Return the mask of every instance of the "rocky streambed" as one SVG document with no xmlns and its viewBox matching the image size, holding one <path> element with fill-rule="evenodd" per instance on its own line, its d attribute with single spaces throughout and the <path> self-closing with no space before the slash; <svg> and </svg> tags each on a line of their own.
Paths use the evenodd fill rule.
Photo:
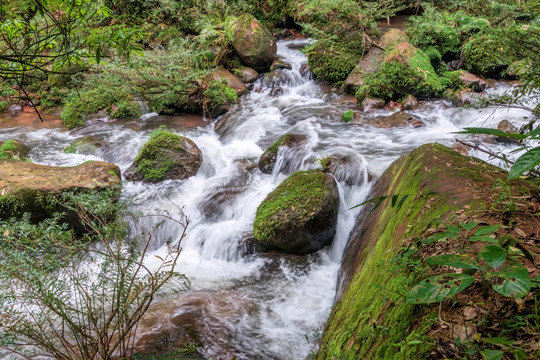
<svg viewBox="0 0 540 360">
<path fill-rule="evenodd" d="M 69 132 L 59 128 L 37 128 L 28 123 L 12 126 L 8 114 L 6 124 L 0 128 L 0 140 L 17 139 L 29 146 L 28 158 L 35 164 L 54 166 L 79 166 L 88 161 L 104 161 L 117 165 L 124 175 L 137 161 L 136 157 L 155 129 L 164 124 L 170 133 L 181 136 L 167 140 L 162 157 L 167 156 L 180 137 L 189 139 L 188 147 L 197 148 L 195 164 L 189 176 L 149 181 L 143 177 L 124 178 L 122 196 L 133 201 L 132 208 L 145 213 L 167 212 L 176 213 L 179 207 L 190 221 L 178 269 L 191 280 L 191 289 L 184 293 L 158 297 L 139 329 L 137 347 L 142 352 L 164 352 L 195 341 L 200 353 L 208 358 L 269 359 L 302 359 L 318 349 L 317 341 L 333 305 L 342 258 L 359 210 L 352 207 L 366 200 L 374 182 L 393 161 L 423 144 L 435 142 L 451 147 L 455 145 L 456 131 L 473 126 L 496 127 L 504 119 L 518 126 L 526 122 L 528 113 L 523 110 L 496 111 L 457 107 L 449 101 L 439 100 L 422 101 L 400 109 L 374 102 L 361 104 L 315 80 L 305 66 L 306 57 L 300 50 L 309 40 L 278 41 L 277 52 L 285 64 L 250 84 L 252 91 L 216 121 L 191 116 L 169 117 L 148 113 L 135 120 L 113 121 L 106 117 L 89 120 L 85 127 Z M 252 238 L 260 204 L 270 195 L 284 190 L 285 179 L 298 170 L 324 177 L 321 188 L 321 204 L 333 204 L 322 211 L 315 202 L 307 217 L 320 213 L 323 230 L 307 222 L 299 231 L 321 240 L 300 255 L 280 251 L 260 252 Z M 151 268 L 159 255 L 166 252 L 167 240 L 174 237 L 181 231 L 174 222 L 166 222 L 154 235 L 146 265 Z M 152 228 L 160 219 L 144 218 L 131 226 L 134 232 Z M 291 198 L 300 204 L 283 202 L 294 211 L 304 211 L 309 194 Z M 268 222 L 284 222 L 286 215 L 268 211 Z M 484 92 L 499 93 L 510 89 L 510 85 L 500 83 Z M 513 146 L 493 141 L 495 151 L 510 152 Z M 343 114 L 352 110 L 351 121 L 345 122 Z M 269 229 L 269 225 L 263 225 L 255 235 Z M 277 233 L 271 233 L 265 242 L 270 243 Z M 307 189 L 318 189 L 319 179 Z M 325 349 L 336 349 L 325 340 Z M 85 146 L 75 146 L 85 137 Z M 274 243 L 270 248 L 284 249 Z M 483 153 L 470 153 L 486 158 Z"/>
</svg>

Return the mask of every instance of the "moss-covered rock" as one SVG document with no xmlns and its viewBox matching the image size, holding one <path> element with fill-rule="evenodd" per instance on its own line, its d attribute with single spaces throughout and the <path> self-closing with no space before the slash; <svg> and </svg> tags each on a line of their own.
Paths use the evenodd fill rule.
<svg viewBox="0 0 540 360">
<path fill-rule="evenodd" d="M 215 70 L 207 77 L 206 82 L 209 83 L 213 81 L 217 81 L 225 84 L 231 89 L 235 91 L 237 96 L 239 96 L 248 93 L 249 91 L 242 81 L 237 77 L 227 70 L 223 68 L 219 68 Z"/>
<path fill-rule="evenodd" d="M 237 76 L 243 83 L 249 83 L 255 81 L 259 76 L 258 72 L 251 68 L 247 67 L 241 67 L 233 69 L 233 74 Z"/>
<path fill-rule="evenodd" d="M 431 226 L 449 216 L 454 210 L 467 209 L 483 209 L 487 200 L 482 194 L 498 181 L 507 178 L 507 172 L 471 157 L 461 155 L 450 149 L 438 144 L 429 144 L 420 147 L 393 163 L 376 183 L 370 197 L 374 198 L 386 195 L 409 195 L 399 207 L 393 205 L 389 198 L 371 213 L 369 206 L 358 216 L 356 226 L 345 251 L 337 300 L 325 328 L 316 359 L 431 359 L 430 349 L 434 345 L 427 334 L 436 317 L 437 306 L 424 312 L 419 317 L 419 308 L 415 305 L 406 303 L 403 295 L 413 286 L 415 279 L 413 273 L 405 266 L 396 264 L 394 260 L 405 240 L 420 236 Z M 407 342 L 406 346 L 395 346 Z"/>
<path fill-rule="evenodd" d="M 27 145 L 20 141 L 12 139 L 4 141 L 0 141 L 0 160 L 13 160 L 26 161 L 28 160 L 27 156 L 30 151 L 30 149 Z"/>
<path fill-rule="evenodd" d="M 330 244 L 335 234 L 339 204 L 339 195 L 336 182 L 332 176 L 318 170 L 296 172 L 288 178 L 273 191 L 267 197 L 258 208 L 254 224 L 254 237 L 268 247 L 302 255 L 314 252 Z"/>
<path fill-rule="evenodd" d="M 66 222 L 76 229 L 81 229 L 83 226 L 77 214 L 72 211 L 68 211 L 62 205 L 61 197 L 63 193 L 75 191 L 94 191 L 98 192 L 109 189 L 119 189 L 120 181 L 120 171 L 117 165 L 98 161 L 90 161 L 74 167 L 61 167 L 41 165 L 18 161 L 3 161 L 0 165 L 0 211 L 0 219 L 20 216 L 24 213 L 31 213 L 31 221 L 40 221 L 49 217 L 54 213 L 67 211 Z M 116 201 L 120 192 L 116 192 L 111 201 Z"/>
<path fill-rule="evenodd" d="M 341 44 L 327 40 L 317 42 L 313 45 L 306 48 L 306 53 L 308 57 L 308 64 L 312 72 L 320 79 L 332 82 L 337 82 L 345 80 L 350 72 L 354 69 L 360 57 L 359 55 Z"/>
<path fill-rule="evenodd" d="M 370 50 L 364 56 L 361 60 L 348 75 L 345 81 L 345 92 L 354 93 L 357 89 L 359 87 L 363 85 L 365 76 L 376 72 L 380 68 L 386 52 L 380 48 L 382 48 L 388 51 L 392 49 L 399 44 L 403 42 L 407 42 L 409 39 L 407 35 L 402 31 L 397 29 L 391 29 L 380 38 L 379 43 L 380 47 L 372 46 Z"/>
<path fill-rule="evenodd" d="M 100 137 L 94 136 L 84 136 L 86 137 L 79 138 L 72 141 L 70 143 L 64 150 L 65 153 L 72 154 L 74 153 L 88 155 L 96 155 L 99 149 L 105 146 L 105 142 Z"/>
<path fill-rule="evenodd" d="M 366 77 L 364 82 L 369 88 L 369 93 L 374 96 L 380 97 L 389 100 L 397 100 L 410 94 L 415 96 L 424 98 L 438 95 L 442 93 L 445 87 L 437 75 L 428 58 L 421 50 L 416 48 L 409 43 L 404 42 L 394 47 L 396 48 L 386 54 L 381 67 L 374 73 Z"/>
<path fill-rule="evenodd" d="M 245 14 L 237 19 L 234 27 L 234 37 L 232 44 L 235 51 L 244 62 L 248 66 L 260 72 L 268 70 L 274 60 L 277 50 L 276 41 L 272 34 L 267 28 L 251 15 Z"/>
<path fill-rule="evenodd" d="M 125 174 L 126 179 L 136 181 L 142 180 L 149 182 L 156 182 L 168 179 L 182 180 L 195 175 L 202 162 L 202 155 L 200 150 L 193 141 L 183 136 L 177 135 L 162 129 L 158 129 L 150 135 L 150 139 L 146 142 L 133 163 Z"/>
<path fill-rule="evenodd" d="M 295 134 L 285 134 L 280 137 L 263 153 L 259 159 L 258 165 L 260 170 L 264 173 L 268 174 L 272 173 L 275 163 L 277 159 L 278 153 L 280 147 L 291 148 L 297 148 L 302 146 L 307 143 L 307 138 L 305 135 Z"/>
</svg>

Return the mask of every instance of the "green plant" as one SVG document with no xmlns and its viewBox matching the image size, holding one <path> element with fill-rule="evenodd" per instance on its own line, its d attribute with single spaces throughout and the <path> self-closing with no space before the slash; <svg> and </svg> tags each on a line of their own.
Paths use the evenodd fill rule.
<svg viewBox="0 0 540 360">
<path fill-rule="evenodd" d="M 315 75 L 321 79 L 333 82 L 337 82 L 345 80 L 350 72 L 354 69 L 360 59 L 359 55 L 349 50 L 341 44 L 328 40 L 319 41 L 305 49 L 305 51 L 308 57 L 308 64 Z"/>
<path fill-rule="evenodd" d="M 352 110 L 348 110 L 342 114 L 342 121 L 347 123 L 352 121 L 354 116 L 354 111 Z"/>
<path fill-rule="evenodd" d="M 534 262 L 531 255 L 519 241 L 509 235 L 503 235 L 497 239 L 491 236 L 499 229 L 500 225 L 487 226 L 476 223 L 463 223 L 459 227 L 451 224 L 445 232 L 435 234 L 420 241 L 420 245 L 431 245 L 448 238 L 455 240 L 459 238 L 472 242 L 479 242 L 483 245 L 480 250 L 473 254 L 449 254 L 433 256 L 425 259 L 426 264 L 437 267 L 438 266 L 463 269 L 463 273 L 444 273 L 432 276 L 420 282 L 411 289 L 407 296 L 407 303 L 425 304 L 443 301 L 453 297 L 474 283 L 478 279 L 488 285 L 491 290 L 508 297 L 522 298 L 531 290 L 532 284 L 527 268 L 516 259 L 523 257 Z M 520 249 L 517 253 L 512 248 Z M 478 274 L 477 279 L 472 275 Z"/>
<path fill-rule="evenodd" d="M 207 107 L 211 110 L 215 109 L 221 105 L 235 103 L 238 97 L 236 91 L 228 86 L 225 80 L 221 81 L 213 80 L 203 92 L 207 99 L 205 101 Z"/>
<path fill-rule="evenodd" d="M 64 206 L 78 214 L 92 230 L 82 240 L 60 223 L 61 214 L 38 224 L 29 224 L 27 216 L 21 220 L 12 219 L 1 223 L 0 262 L 0 347 L 18 356 L 29 358 L 39 355 L 59 359 L 92 359 L 131 358 L 135 332 L 140 320 L 162 287 L 175 281 L 174 288 L 180 290 L 186 287 L 186 279 L 175 271 L 180 250 L 180 240 L 184 238 L 187 222 L 179 222 L 184 228 L 177 243 L 170 245 L 156 271 L 149 270 L 144 263 L 152 233 L 134 239 L 128 236 L 127 225 L 120 220 L 112 221 L 105 216 L 112 210 L 110 206 L 96 208 L 91 194 L 73 194 L 64 195 Z"/>
</svg>

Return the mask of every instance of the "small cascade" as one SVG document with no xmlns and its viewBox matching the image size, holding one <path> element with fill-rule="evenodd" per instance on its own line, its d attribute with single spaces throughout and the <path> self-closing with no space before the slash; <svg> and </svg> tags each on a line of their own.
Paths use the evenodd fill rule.
<svg viewBox="0 0 540 360">
<path fill-rule="evenodd" d="M 206 347 L 202 350 L 207 357 L 219 359 L 234 355 L 237 359 L 304 359 L 317 348 L 316 336 L 321 330 L 329 314 L 334 298 L 340 262 L 359 209 L 352 207 L 366 200 L 374 179 L 382 174 L 392 161 L 425 143 L 434 142 L 452 145 L 458 131 L 465 127 L 495 127 L 503 117 L 518 126 L 526 122 L 527 111 L 514 109 L 495 114 L 483 110 L 456 108 L 444 101 L 434 101 L 411 112 L 423 121 L 424 126 L 383 129 L 341 121 L 341 114 L 349 108 L 338 102 L 339 95 L 327 91 L 302 68 L 307 59 L 301 50 L 310 40 L 278 41 L 278 54 L 292 69 L 277 69 L 271 81 L 263 77 L 254 84 L 254 90 L 215 123 L 207 123 L 204 119 L 191 116 L 163 117 L 145 110 L 141 119 L 130 121 L 96 121 L 81 129 L 70 132 L 60 129 L 0 128 L 0 140 L 16 138 L 31 146 L 31 161 L 48 165 L 71 166 L 90 160 L 99 160 L 117 163 L 123 172 L 129 167 L 152 131 L 162 125 L 194 141 L 204 156 L 197 175 L 183 181 L 166 181 L 156 184 L 125 182 L 123 196 L 133 201 L 133 209 L 145 213 L 167 213 L 173 216 L 181 210 L 190 221 L 178 267 L 191 281 L 191 290 L 177 295 L 157 298 L 148 315 L 150 320 L 140 328 L 140 339 L 154 331 L 158 323 L 160 332 L 200 331 Z M 243 241 L 251 234 L 257 207 L 287 176 L 296 171 L 323 167 L 329 158 L 330 164 L 327 170 L 337 179 L 340 196 L 340 209 L 336 234 L 332 245 L 312 255 L 301 257 L 283 254 L 247 254 Z M 283 134 L 304 134 L 308 140 L 300 146 L 280 148 L 272 174 L 262 174 L 256 165 L 261 154 Z M 167 221 L 154 232 L 151 253 L 146 260 L 148 268 L 154 267 L 165 252 L 168 241 L 176 241 L 182 230 L 178 224 Z M 98 136 L 107 146 L 95 155 L 66 154 L 63 149 L 73 140 L 87 135 Z M 163 219 L 143 216 L 130 226 L 134 234 L 151 229 Z M 385 110 L 379 110 L 368 116 L 382 116 L 392 114 Z M 501 84 L 493 93 L 508 90 L 507 86 Z M 498 150 L 512 150 L 501 143 Z"/>
</svg>

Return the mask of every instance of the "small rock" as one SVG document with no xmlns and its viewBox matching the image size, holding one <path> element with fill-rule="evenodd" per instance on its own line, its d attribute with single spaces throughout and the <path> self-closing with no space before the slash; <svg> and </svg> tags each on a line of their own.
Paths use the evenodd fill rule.
<svg viewBox="0 0 540 360">
<path fill-rule="evenodd" d="M 292 70 L 292 65 L 285 61 L 281 58 L 277 57 L 272 64 L 270 68 L 271 72 L 272 71 L 280 69 L 285 69 Z"/>
<path fill-rule="evenodd" d="M 250 83 L 258 79 L 259 75 L 258 72 L 251 68 L 247 67 L 241 67 L 243 68 L 234 69 L 233 72 L 243 83 Z"/>
<path fill-rule="evenodd" d="M 367 97 L 362 101 L 361 105 L 362 111 L 367 112 L 373 110 L 380 109 L 384 108 L 386 103 L 384 99 L 371 97 Z"/>
<path fill-rule="evenodd" d="M 456 151 L 462 155 L 468 156 L 469 154 L 470 148 L 464 145 L 459 143 L 455 143 L 452 147 L 452 149 Z"/>
<path fill-rule="evenodd" d="M 275 29 L 274 33 L 273 34 L 277 39 L 282 40 L 290 36 L 291 36 L 291 30 L 289 29 Z"/>
<path fill-rule="evenodd" d="M 283 70 L 278 69 L 268 73 L 262 78 L 262 83 L 267 86 L 270 87 L 278 86 L 286 83 L 288 79 L 287 75 L 285 74 Z"/>
<path fill-rule="evenodd" d="M 417 100 L 413 95 L 408 95 L 402 102 L 402 110 L 411 110 L 415 109 L 418 105 L 418 101 Z"/>
<path fill-rule="evenodd" d="M 369 122 L 369 125 L 381 128 L 389 128 L 409 126 L 414 127 L 419 127 L 425 125 L 419 118 L 414 115 L 399 111 L 387 117 L 379 117 Z"/>
<path fill-rule="evenodd" d="M 285 93 L 285 89 L 279 86 L 275 87 L 271 90 L 269 95 L 273 97 L 277 97 L 280 96 Z"/>
<path fill-rule="evenodd" d="M 312 71 L 307 63 L 303 63 L 300 67 L 299 72 L 302 77 L 313 77 Z"/>
<path fill-rule="evenodd" d="M 102 139 L 96 136 L 87 136 L 80 138 L 78 138 L 70 142 L 69 146 L 64 149 L 64 153 L 74 153 L 88 155 L 96 155 L 99 149 L 105 146 L 106 144 Z"/>
<path fill-rule="evenodd" d="M 401 110 L 402 105 L 398 102 L 396 102 L 391 100 L 385 105 L 384 109 L 387 110 L 394 110 L 396 109 Z"/>
<path fill-rule="evenodd" d="M 509 121 L 507 120 L 503 120 L 498 124 L 497 129 L 504 132 L 505 133 L 516 133 L 520 130 Z M 519 144 L 519 143 L 518 139 L 507 137 L 502 136 L 498 136 L 494 139 L 498 142 L 510 144 Z"/>
<path fill-rule="evenodd" d="M 472 89 L 475 91 L 480 92 L 484 90 L 488 87 L 488 84 L 486 80 L 478 76 L 471 73 L 465 71 L 461 71 L 461 75 L 459 75 L 459 79 L 463 84 Z"/>
<path fill-rule="evenodd" d="M 284 147 L 295 152 L 295 150 L 299 150 L 307 145 L 308 141 L 307 136 L 299 134 L 285 134 L 277 139 L 261 156 L 258 163 L 259 168 L 262 172 L 267 174 L 271 174 L 273 170 L 278 156 L 279 148 Z M 285 167 L 289 167 L 288 164 L 284 164 Z"/>
</svg>

